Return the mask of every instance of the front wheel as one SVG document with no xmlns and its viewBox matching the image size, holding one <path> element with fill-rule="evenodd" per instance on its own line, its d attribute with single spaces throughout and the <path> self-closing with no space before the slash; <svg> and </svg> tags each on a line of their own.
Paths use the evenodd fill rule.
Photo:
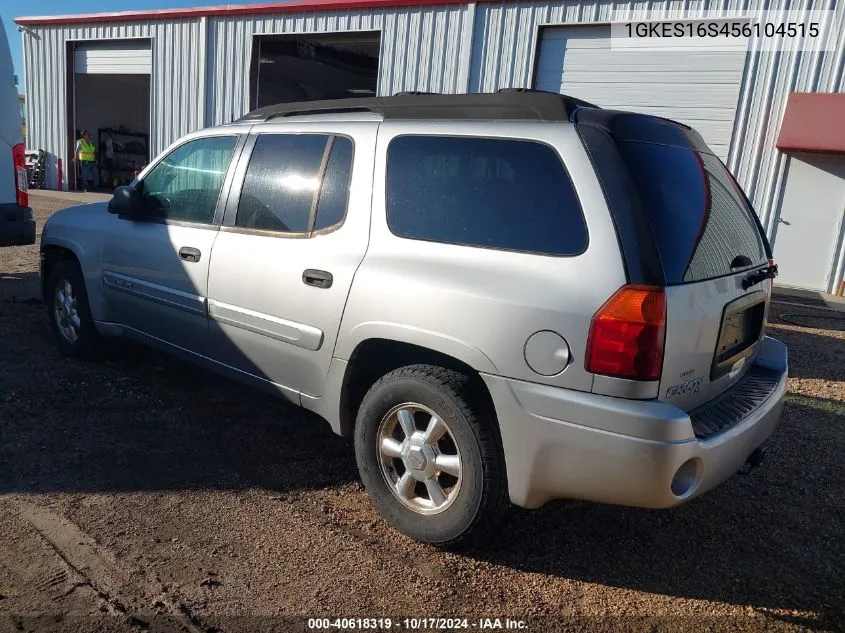
<svg viewBox="0 0 845 633">
<path fill-rule="evenodd" d="M 94 325 L 89 306 L 87 292 L 82 272 L 78 264 L 71 260 L 63 260 L 56 264 L 48 277 L 45 298 L 47 305 L 50 327 L 59 350 L 65 356 L 79 358 L 92 358 L 101 350 L 101 338 Z"/>
<path fill-rule="evenodd" d="M 507 504 L 507 489 L 503 453 L 494 414 L 470 377 L 456 371 L 428 365 L 415 365 L 394 370 L 377 381 L 365 396 L 358 413 L 355 434 L 356 457 L 361 476 L 372 502 L 390 525 L 415 539 L 443 546 L 454 546 L 472 539 L 483 529 L 493 525 Z"/>
</svg>

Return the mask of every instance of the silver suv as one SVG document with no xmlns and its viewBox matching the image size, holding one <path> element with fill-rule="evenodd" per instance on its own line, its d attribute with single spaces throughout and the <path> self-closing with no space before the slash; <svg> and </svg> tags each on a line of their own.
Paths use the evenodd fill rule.
<svg viewBox="0 0 845 633">
<path fill-rule="evenodd" d="M 391 525 L 414 538 L 443 545 L 457 543 L 491 524 L 509 502 L 531 509 L 558 497 L 657 509 L 674 506 L 707 491 L 759 458 L 780 417 L 787 378 L 787 348 L 764 334 L 775 267 L 755 212 L 729 172 L 693 129 L 671 121 L 634 113 L 605 110 L 558 94 L 513 91 L 490 94 L 450 95 L 403 94 L 394 97 L 278 105 L 254 111 L 235 123 L 190 134 L 172 145 L 128 187 L 118 189 L 110 202 L 73 207 L 52 216 L 41 241 L 43 291 L 59 350 L 70 356 L 93 355 L 104 337 L 124 336 L 151 344 L 282 396 L 324 417 L 338 435 L 354 434 L 357 464 L 372 502 Z"/>
</svg>

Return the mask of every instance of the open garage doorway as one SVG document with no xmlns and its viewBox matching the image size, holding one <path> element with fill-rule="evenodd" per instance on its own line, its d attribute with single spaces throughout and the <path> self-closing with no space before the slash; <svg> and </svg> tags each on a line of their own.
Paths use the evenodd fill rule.
<svg viewBox="0 0 845 633">
<path fill-rule="evenodd" d="M 87 130 L 96 149 L 93 189 L 103 191 L 112 191 L 115 187 L 129 183 L 150 161 L 149 139 L 150 129 L 151 61 L 150 40 L 110 40 L 105 41 L 75 42 L 73 53 L 73 106 L 69 136 L 68 180 L 71 188 L 81 189 L 87 185 L 83 180 L 80 166 L 73 163 L 73 152 L 82 132 Z"/>
<path fill-rule="evenodd" d="M 299 35 L 264 35 L 255 37 L 250 87 L 252 108 L 286 102 L 376 96 L 377 92 L 380 45 L 380 32 L 355 32 Z"/>
</svg>

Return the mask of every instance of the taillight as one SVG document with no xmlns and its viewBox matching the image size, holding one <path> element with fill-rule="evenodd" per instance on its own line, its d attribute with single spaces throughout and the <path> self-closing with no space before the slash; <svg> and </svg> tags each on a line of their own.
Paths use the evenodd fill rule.
<svg viewBox="0 0 845 633">
<path fill-rule="evenodd" d="M 666 312 L 666 300 L 663 288 L 647 286 L 630 285 L 620 288 L 596 313 L 592 319 L 587 347 L 585 368 L 592 373 L 637 380 L 658 380 L 661 374 L 664 351 Z"/>
<path fill-rule="evenodd" d="M 24 143 L 18 143 L 13 148 L 13 160 L 15 173 L 16 195 L 16 201 L 18 206 L 25 207 L 29 206 L 28 193 L 28 178 L 26 165 L 25 148 Z"/>
</svg>

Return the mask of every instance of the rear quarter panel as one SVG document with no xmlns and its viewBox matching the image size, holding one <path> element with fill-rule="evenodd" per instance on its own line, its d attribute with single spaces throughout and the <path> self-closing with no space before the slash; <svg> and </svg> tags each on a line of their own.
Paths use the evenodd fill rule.
<svg viewBox="0 0 845 633">
<path fill-rule="evenodd" d="M 354 280 L 343 318 L 335 356 L 348 360 L 358 344 L 371 337 L 405 341 L 434 349 L 462 360 L 479 371 L 586 391 L 592 388 L 593 375 L 584 370 L 584 354 L 591 316 L 626 279 L 615 233 L 601 188 L 573 126 L 567 123 L 385 122 L 380 127 L 377 145 L 373 193 L 370 246 Z M 385 187 L 386 151 L 391 139 L 404 134 L 438 134 L 531 139 L 552 145 L 561 157 L 581 201 L 589 235 L 588 249 L 575 257 L 554 257 L 405 239 L 392 234 L 387 224 Z M 554 376 L 542 376 L 529 369 L 524 356 L 525 343 L 533 333 L 551 329 L 564 337 L 570 346 L 570 362 L 564 371 Z M 513 211 L 530 215 L 530 207 Z"/>
</svg>

